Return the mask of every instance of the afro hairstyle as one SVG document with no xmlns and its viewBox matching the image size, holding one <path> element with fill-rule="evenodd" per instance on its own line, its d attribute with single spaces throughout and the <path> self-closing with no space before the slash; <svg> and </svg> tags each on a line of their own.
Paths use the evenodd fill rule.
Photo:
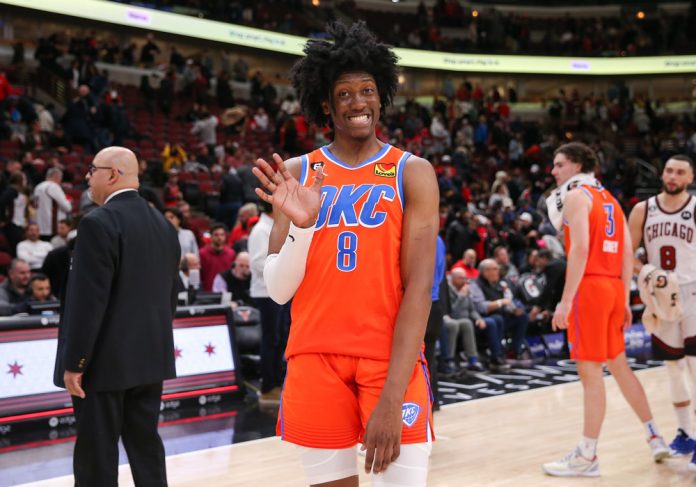
<svg viewBox="0 0 696 487">
<path fill-rule="evenodd" d="M 305 57 L 296 62 L 290 73 L 292 83 L 299 96 L 299 100 L 303 110 L 309 121 L 325 127 L 330 121 L 330 117 L 323 112 L 321 102 L 331 100 L 331 95 L 335 81 L 345 72 L 366 72 L 374 77 L 380 97 L 382 109 L 390 105 L 398 87 L 398 71 L 396 63 L 398 59 L 389 46 L 379 42 L 375 36 L 366 26 L 365 21 L 357 21 L 349 27 L 340 22 L 334 22 L 327 25 L 327 32 L 335 41 L 319 40 L 309 40 L 304 49 Z"/>
</svg>

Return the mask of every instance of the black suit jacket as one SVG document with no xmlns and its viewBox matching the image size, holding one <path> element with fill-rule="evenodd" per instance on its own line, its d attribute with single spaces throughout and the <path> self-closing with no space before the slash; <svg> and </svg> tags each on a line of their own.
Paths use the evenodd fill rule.
<svg viewBox="0 0 696 487">
<path fill-rule="evenodd" d="M 180 248 L 175 228 L 133 190 L 115 196 L 103 206 L 92 211 L 81 220 L 78 230 L 79 237 L 73 256 L 59 338 L 54 381 L 57 386 L 64 387 L 63 376 L 65 370 L 84 373 L 82 385 L 87 390 L 120 390 L 161 381 L 175 376 L 172 321 L 177 302 L 178 268 Z"/>
</svg>

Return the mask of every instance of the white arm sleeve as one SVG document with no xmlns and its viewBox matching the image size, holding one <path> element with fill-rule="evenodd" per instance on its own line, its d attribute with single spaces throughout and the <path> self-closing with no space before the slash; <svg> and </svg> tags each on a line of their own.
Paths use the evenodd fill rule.
<svg viewBox="0 0 696 487">
<path fill-rule="evenodd" d="M 271 254 L 266 258 L 263 271 L 264 281 L 270 298 L 278 304 L 285 304 L 293 297 L 304 277 L 307 257 L 315 227 L 305 228 L 297 228 L 292 222 L 286 240 L 278 254 Z"/>
</svg>

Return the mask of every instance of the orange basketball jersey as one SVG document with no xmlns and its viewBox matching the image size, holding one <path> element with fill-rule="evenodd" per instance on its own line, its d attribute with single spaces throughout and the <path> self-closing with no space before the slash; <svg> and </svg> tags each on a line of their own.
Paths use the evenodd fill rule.
<svg viewBox="0 0 696 487">
<path fill-rule="evenodd" d="M 336 158 L 326 146 L 302 156 L 301 185 L 312 186 L 314 172 L 321 164 L 325 177 L 322 189 L 322 203 L 308 255 L 305 276 L 292 302 L 292 322 L 286 353 L 287 357 L 304 353 L 326 353 L 389 360 L 394 326 L 403 295 L 400 267 L 401 240 L 404 199 L 402 182 L 405 163 L 410 154 L 386 144 L 372 157 L 354 167 L 349 166 Z"/>
<path fill-rule="evenodd" d="M 595 187 L 584 185 L 579 187 L 593 201 L 589 217 L 589 253 L 584 275 L 591 276 L 621 277 L 623 260 L 624 238 L 624 221 L 622 209 L 614 197 L 602 187 Z M 570 252 L 571 247 L 570 230 L 564 218 L 564 230 L 566 251 Z"/>
</svg>

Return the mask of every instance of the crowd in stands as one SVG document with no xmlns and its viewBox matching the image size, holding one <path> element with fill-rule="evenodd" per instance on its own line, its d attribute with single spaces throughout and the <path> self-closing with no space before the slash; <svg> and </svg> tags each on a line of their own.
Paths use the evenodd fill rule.
<svg viewBox="0 0 696 487">
<path fill-rule="evenodd" d="M 28 301 L 61 295 L 79 216 L 93 208 L 84 182 L 96 150 L 112 144 L 122 144 L 135 150 L 141 160 L 141 195 L 162 212 L 178 231 L 182 251 L 181 292 L 195 287 L 203 291 L 230 291 L 235 302 L 249 304 L 249 256 L 245 242 L 260 216 L 252 171 L 253 159 L 276 152 L 291 157 L 331 140 L 327 130 L 307 127 L 292 94 L 280 101 L 273 85 L 260 72 L 252 75 L 233 62 L 218 68 L 204 59 L 181 63 L 174 54 L 165 68 L 171 83 L 149 88 L 119 85 L 108 80 L 108 72 L 94 70 L 91 55 L 104 56 L 109 50 L 89 39 L 68 39 L 58 35 L 43 40 L 37 55 L 43 66 L 61 73 L 72 83 L 74 93 L 60 118 L 55 106 L 41 104 L 9 89 L 0 103 L 0 226 L 0 265 L 7 275 L 0 287 L 0 315 L 25 311 Z M 560 92 L 548 103 L 544 122 L 524 122 L 512 115 L 508 102 L 517 98 L 513 90 L 472 84 L 464 78 L 447 77 L 430 107 L 409 98 L 405 105 L 386 111 L 377 129 L 380 139 L 431 161 L 437 173 L 440 190 L 441 235 L 447 247 L 448 288 L 443 295 L 449 300 L 440 352 L 445 374 L 459 370 L 458 349 L 463 351 L 469 366 L 478 371 L 480 345 L 488 343 L 486 365 L 504 370 L 507 358 L 519 359 L 522 355 L 525 335 L 545 331 L 564 277 L 563 246 L 546 216 L 544 199 L 554 184 L 550 174 L 553 152 L 563 141 L 582 140 L 590 144 L 600 157 L 602 181 L 628 211 L 637 200 L 637 178 L 640 164 L 656 167 L 673 153 L 696 154 L 696 125 L 693 116 L 671 114 L 664 104 L 634 95 L 619 81 L 605 93 Z M 251 86 L 251 101 L 240 105 L 231 92 L 210 93 L 210 81 L 217 71 L 217 79 L 245 79 Z M 151 35 L 129 58 L 144 65 L 153 64 L 163 51 Z M 66 72 L 57 61 L 61 46 L 66 44 L 76 60 Z M 112 62 L 123 61 L 122 52 L 114 49 Z M 192 70 L 191 83 L 178 84 Z M 507 350 L 501 340 L 508 335 L 511 339 Z"/>
<path fill-rule="evenodd" d="M 693 10 L 688 15 L 651 10 L 638 17 L 635 10 L 608 17 L 595 16 L 587 17 L 561 13 L 556 17 L 501 12 L 492 7 L 478 10 L 457 0 L 437 0 L 432 7 L 420 1 L 416 12 L 405 13 L 401 10 L 387 11 L 388 5 L 381 11 L 359 8 L 353 0 L 336 2 L 341 16 L 366 20 L 371 29 L 394 46 L 452 52 L 592 56 L 622 56 L 691 53 L 696 49 L 696 36 L 688 26 L 693 22 Z M 232 2 L 203 0 L 152 0 L 148 2 L 116 0 L 122 3 L 129 3 L 274 31 L 311 37 L 322 35 L 323 22 L 334 18 L 333 7 L 316 8 L 299 1 L 262 1 L 240 0 Z M 390 22 L 383 21 L 385 15 L 390 15 Z"/>
</svg>

